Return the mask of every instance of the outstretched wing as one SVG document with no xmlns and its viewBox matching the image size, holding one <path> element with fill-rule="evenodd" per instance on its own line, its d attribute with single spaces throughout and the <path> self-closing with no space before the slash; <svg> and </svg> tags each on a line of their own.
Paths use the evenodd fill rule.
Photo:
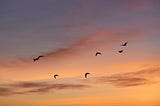
<svg viewBox="0 0 160 106">
<path fill-rule="evenodd" d="M 38 58 L 45 57 L 43 56 L 39 56 Z"/>
<path fill-rule="evenodd" d="M 120 46 L 127 46 L 128 42 L 125 42 L 125 43 Z"/>
<path fill-rule="evenodd" d="M 102 54 L 101 52 L 96 52 L 95 56 L 99 55 L 103 55 Z"/>
</svg>

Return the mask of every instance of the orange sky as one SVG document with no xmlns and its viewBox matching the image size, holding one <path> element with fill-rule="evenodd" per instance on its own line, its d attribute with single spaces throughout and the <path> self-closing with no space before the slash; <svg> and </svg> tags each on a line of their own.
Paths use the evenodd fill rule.
<svg viewBox="0 0 160 106">
<path fill-rule="evenodd" d="M 159 1 L 153 0 L 137 0 L 128 2 L 127 0 L 114 1 L 92 0 L 84 1 L 76 0 L 60 1 L 56 0 L 52 1 L 28 1 L 22 1 L 16 0 L 11 2 L 11 1 L 2 2 L 3 6 L 0 6 L 0 11 L 3 15 L 0 19 L 0 48 L 1 52 L 0 59 L 0 106 L 160 106 L 160 95 L 159 91 L 160 87 L 160 51 L 159 47 L 160 43 L 159 20 Z M 32 59 L 40 55 L 44 55 L 38 61 L 34 62 Z M 101 52 L 102 56 L 94 56 L 97 51 Z M 86 72 L 90 73 L 87 79 L 83 78 Z M 120 45 L 128 41 L 128 45 L 124 47 Z M 57 73 L 59 75 L 56 80 L 53 75 Z M 124 50 L 122 54 L 118 53 L 119 50 Z"/>
</svg>

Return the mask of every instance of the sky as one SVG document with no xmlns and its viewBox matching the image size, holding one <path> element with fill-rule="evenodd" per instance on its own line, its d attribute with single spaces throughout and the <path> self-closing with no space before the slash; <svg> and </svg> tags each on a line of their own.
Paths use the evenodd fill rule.
<svg viewBox="0 0 160 106">
<path fill-rule="evenodd" d="M 160 91 L 159 93 L 160 85 L 160 47 L 159 49 L 160 41 L 160 0 L 44 0 L 1 0 L 0 3 L 0 105 L 3 106 L 160 106 Z M 45 56 L 34 62 L 33 59 L 41 55 Z M 83 78 L 86 72 L 90 73 L 87 79 Z M 95 56 L 95 52 L 101 52 L 102 55 Z M 54 74 L 58 74 L 57 80 L 53 78 Z M 127 46 L 121 46 L 124 42 L 128 42 Z M 118 53 L 119 50 L 123 50 L 123 53 Z"/>
</svg>

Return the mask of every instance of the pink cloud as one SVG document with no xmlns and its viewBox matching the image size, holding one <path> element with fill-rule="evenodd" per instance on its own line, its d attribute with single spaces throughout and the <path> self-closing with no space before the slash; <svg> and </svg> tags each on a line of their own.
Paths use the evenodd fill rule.
<svg viewBox="0 0 160 106">
<path fill-rule="evenodd" d="M 134 1 L 128 0 L 123 0 L 123 3 L 127 5 L 129 9 L 133 10 L 140 11 L 146 10 L 153 7 L 153 1 L 149 0 L 132 0 Z"/>
<path fill-rule="evenodd" d="M 100 48 L 106 47 L 108 46 L 112 46 L 116 44 L 118 45 L 127 40 L 131 40 L 134 38 L 139 37 L 145 35 L 145 33 L 141 31 L 135 29 L 117 30 L 113 29 L 115 30 L 104 30 L 98 31 L 83 38 L 79 40 L 72 43 L 72 44 L 65 48 L 60 48 L 56 50 L 45 53 L 39 55 L 44 55 L 44 58 L 43 56 L 42 60 L 43 58 L 45 62 L 45 59 L 63 59 L 68 57 L 72 57 L 81 55 L 81 53 L 83 53 L 89 50 L 95 50 L 95 52 Z M 35 57 L 28 58 L 29 57 L 25 58 L 17 58 L 16 60 L 9 62 L 0 62 L 1 63 L 0 66 L 3 68 L 23 67 L 29 65 L 33 63 L 33 58 Z"/>
</svg>

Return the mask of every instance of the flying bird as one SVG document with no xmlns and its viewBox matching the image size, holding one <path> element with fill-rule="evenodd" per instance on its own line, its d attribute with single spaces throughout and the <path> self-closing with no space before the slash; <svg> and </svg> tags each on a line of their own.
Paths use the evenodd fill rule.
<svg viewBox="0 0 160 106">
<path fill-rule="evenodd" d="M 120 46 L 127 46 L 128 42 L 125 42 L 125 43 Z"/>
<path fill-rule="evenodd" d="M 100 52 L 96 52 L 95 56 L 102 55 L 102 53 Z"/>
<path fill-rule="evenodd" d="M 45 57 L 43 56 L 38 56 L 37 58 L 33 59 L 34 62 L 38 60 L 42 57 Z"/>
<path fill-rule="evenodd" d="M 121 53 L 124 52 L 122 51 L 124 50 L 121 50 L 117 52 Z"/>
<path fill-rule="evenodd" d="M 89 73 L 85 73 L 85 78 L 87 78 L 88 74 L 91 74 Z"/>
<path fill-rule="evenodd" d="M 60 75 L 56 74 L 54 76 L 55 80 L 57 76 L 58 76 Z"/>
</svg>

